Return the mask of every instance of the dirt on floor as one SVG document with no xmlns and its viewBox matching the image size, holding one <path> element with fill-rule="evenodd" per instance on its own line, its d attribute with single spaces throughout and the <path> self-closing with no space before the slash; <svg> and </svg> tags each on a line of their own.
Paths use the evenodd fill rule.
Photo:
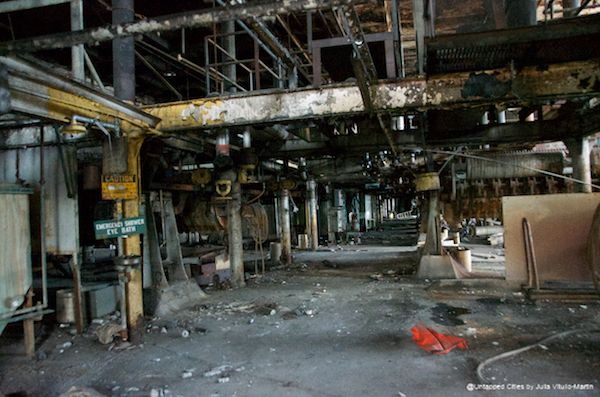
<svg viewBox="0 0 600 397">
<path fill-rule="evenodd" d="M 172 317 L 147 319 L 143 346 L 134 346 L 120 342 L 101 345 L 93 330 L 101 324 L 92 324 L 83 336 L 72 335 L 69 328 L 55 328 L 38 347 L 36 359 L 29 359 L 17 354 L 22 348 L 20 341 L 4 337 L 0 346 L 0 391 L 6 394 L 24 391 L 29 396 L 57 396 L 74 386 L 91 388 L 108 396 L 382 396 L 573 396 L 600 396 L 600 334 L 585 332 L 561 338 L 513 357 L 494 362 L 484 369 L 485 381 L 478 380 L 476 369 L 479 363 L 492 356 L 533 343 L 552 333 L 581 328 L 600 329 L 600 304 L 594 301 L 582 303 L 530 302 L 519 292 L 472 283 L 457 289 L 462 293 L 438 294 L 445 286 L 428 280 L 417 280 L 405 274 L 407 268 L 414 267 L 415 253 L 408 251 L 390 260 L 364 266 L 365 261 L 349 264 L 340 259 L 340 253 L 331 252 L 310 262 L 296 257 L 297 266 L 273 271 L 250 280 L 246 288 L 222 291 L 214 290 L 195 306 Z M 419 348 L 411 339 L 411 328 L 419 323 L 445 334 L 463 337 L 468 343 L 468 350 L 455 349 L 446 355 L 433 355 Z"/>
</svg>

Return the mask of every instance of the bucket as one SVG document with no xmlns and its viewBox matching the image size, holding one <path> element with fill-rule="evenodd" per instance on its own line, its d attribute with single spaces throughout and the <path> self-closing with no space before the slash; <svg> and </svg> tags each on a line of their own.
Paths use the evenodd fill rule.
<svg viewBox="0 0 600 397">
<path fill-rule="evenodd" d="M 471 251 L 469 248 L 459 247 L 454 252 L 453 250 L 453 255 L 457 262 L 461 264 L 465 269 L 468 273 L 472 272 L 472 264 Z"/>
<path fill-rule="evenodd" d="M 61 289 L 56 292 L 56 318 L 58 323 L 74 323 L 75 321 L 74 299 L 74 295 L 71 289 Z"/>
<path fill-rule="evenodd" d="M 280 264 L 280 259 L 282 252 L 282 247 L 281 243 L 277 242 L 271 242 L 270 245 L 270 253 L 271 263 L 274 267 Z"/>
</svg>

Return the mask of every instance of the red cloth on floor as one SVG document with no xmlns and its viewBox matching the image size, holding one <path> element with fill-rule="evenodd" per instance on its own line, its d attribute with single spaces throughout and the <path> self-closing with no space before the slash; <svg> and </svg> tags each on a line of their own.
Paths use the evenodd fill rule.
<svg viewBox="0 0 600 397">
<path fill-rule="evenodd" d="M 411 329 L 414 342 L 424 350 L 433 354 L 446 354 L 456 347 L 464 350 L 467 349 L 467 343 L 465 339 L 449 335 L 441 334 L 421 324 L 418 324 Z"/>
</svg>

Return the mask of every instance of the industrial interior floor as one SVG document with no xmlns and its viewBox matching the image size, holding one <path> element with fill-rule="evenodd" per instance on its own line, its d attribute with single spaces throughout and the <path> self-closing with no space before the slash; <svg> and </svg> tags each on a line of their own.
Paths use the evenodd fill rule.
<svg viewBox="0 0 600 397">
<path fill-rule="evenodd" d="M 487 383 L 501 389 L 497 391 L 468 391 L 481 386 L 475 371 L 480 362 L 497 354 L 533 343 L 550 334 L 581 328 L 600 329 L 600 304 L 596 302 L 528 302 L 521 293 L 503 288 L 502 280 L 460 282 L 419 280 L 410 275 L 416 265 L 417 255 L 413 248 L 347 246 L 314 252 L 296 252 L 294 266 L 271 271 L 249 280 L 246 288 L 231 290 L 208 290 L 208 297 L 173 317 L 147 319 L 143 346 L 131 346 L 126 343 L 100 344 L 94 334 L 95 323 L 81 336 L 72 335 L 72 329 L 55 327 L 39 335 L 36 359 L 27 359 L 19 354 L 23 347 L 19 340 L 3 337 L 0 343 L 0 391 L 6 394 L 22 391 L 28 396 L 57 396 L 74 386 L 91 388 L 106 396 L 321 396 L 325 397 L 366 396 L 585 396 L 600 395 L 600 333 L 580 333 L 559 339 L 516 356 L 492 363 L 484 371 Z M 433 355 L 419 348 L 411 338 L 411 327 L 419 323 L 443 333 L 466 338 L 468 350 L 454 349 L 446 355 Z M 478 251 L 492 260 L 503 253 L 488 246 Z M 493 267 L 489 262 L 475 260 L 474 266 Z"/>
</svg>

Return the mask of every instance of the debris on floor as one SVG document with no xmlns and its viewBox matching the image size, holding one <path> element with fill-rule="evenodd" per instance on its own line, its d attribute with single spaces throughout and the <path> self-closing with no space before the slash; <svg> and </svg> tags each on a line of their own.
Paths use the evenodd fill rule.
<svg viewBox="0 0 600 397">
<path fill-rule="evenodd" d="M 439 333 L 421 324 L 418 324 L 411 329 L 414 342 L 424 350 L 430 353 L 439 355 L 446 354 L 455 348 L 466 350 L 467 346 L 466 340 L 462 338 Z"/>
<path fill-rule="evenodd" d="M 97 336 L 100 343 L 105 345 L 111 343 L 116 335 L 117 336 L 122 329 L 121 325 L 113 323 L 108 323 L 98 327 L 95 332 Z"/>
<path fill-rule="evenodd" d="M 72 386 L 68 391 L 60 395 L 59 397 L 106 397 L 105 395 L 100 393 L 93 389 L 84 387 L 80 387 Z"/>
</svg>

